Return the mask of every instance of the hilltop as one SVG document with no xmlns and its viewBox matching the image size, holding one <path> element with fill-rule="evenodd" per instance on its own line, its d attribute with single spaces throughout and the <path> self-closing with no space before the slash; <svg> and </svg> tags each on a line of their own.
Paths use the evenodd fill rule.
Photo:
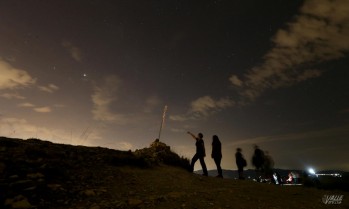
<svg viewBox="0 0 349 209">
<path fill-rule="evenodd" d="M 189 173 L 186 168 L 188 160 L 180 157 L 171 151 L 169 147 L 162 143 L 153 143 L 150 147 L 134 151 L 121 151 L 98 147 L 89 147 L 58 144 L 36 139 L 11 139 L 1 137 L 0 142 L 0 208 L 28 208 L 59 209 L 63 208 L 80 209 L 131 208 L 257 208 L 264 209 L 277 208 L 349 208 L 349 192 L 330 190 L 320 190 L 315 188 L 284 186 L 280 186 L 249 181 L 215 178 Z M 338 205 L 327 205 L 322 202 L 323 195 L 345 195 L 342 203 Z"/>
</svg>

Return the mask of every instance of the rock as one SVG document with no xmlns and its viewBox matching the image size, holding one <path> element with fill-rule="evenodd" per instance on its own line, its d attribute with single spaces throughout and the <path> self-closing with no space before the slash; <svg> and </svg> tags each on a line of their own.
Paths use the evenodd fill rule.
<svg viewBox="0 0 349 209">
<path fill-rule="evenodd" d="M 168 200 L 167 197 L 166 197 L 163 195 L 157 195 L 159 196 L 155 195 L 150 196 L 148 197 L 148 201 L 152 203 L 159 202 L 164 202 Z"/>
<path fill-rule="evenodd" d="M 102 207 L 98 206 L 100 205 L 94 204 L 88 209 L 100 209 Z"/>
<path fill-rule="evenodd" d="M 63 189 L 61 185 L 59 184 L 48 184 L 47 187 L 52 190 L 54 191 L 58 190 L 62 190 Z"/>
<path fill-rule="evenodd" d="M 167 194 L 168 197 L 172 199 L 177 199 L 185 195 L 184 194 L 183 192 L 171 192 Z"/>
<path fill-rule="evenodd" d="M 5 200 L 4 205 L 7 206 L 12 205 L 12 204 L 14 200 L 9 198 Z"/>
<path fill-rule="evenodd" d="M 28 201 L 27 199 L 24 199 L 17 202 L 15 202 L 11 205 L 12 207 L 13 208 L 21 208 L 23 209 L 28 208 L 32 208 L 32 206 Z"/>
<path fill-rule="evenodd" d="M 22 195 L 19 195 L 15 197 L 11 199 L 11 198 L 6 199 L 4 205 L 6 206 L 10 206 L 12 208 L 32 208 L 32 206 L 29 202 L 27 198 Z"/>
<path fill-rule="evenodd" d="M 35 187 L 35 182 L 31 180 L 21 180 L 17 181 L 13 183 L 10 185 L 13 189 L 18 190 L 23 190 L 27 188 L 34 187 Z"/>
<path fill-rule="evenodd" d="M 127 203 L 122 201 L 116 200 L 111 203 L 114 207 L 111 208 L 127 208 Z M 102 207 L 105 208 L 109 208 L 107 207 Z"/>
<path fill-rule="evenodd" d="M 129 205 L 135 207 L 133 206 L 137 206 L 143 203 L 143 201 L 138 199 L 129 199 L 128 202 Z"/>
<path fill-rule="evenodd" d="M 87 189 L 89 190 L 85 190 L 83 193 L 84 195 L 89 197 L 94 196 L 96 195 L 95 191 L 91 189 Z"/>
<path fill-rule="evenodd" d="M 23 190 L 26 191 L 30 191 L 28 192 L 36 190 L 38 188 L 36 186 L 32 186 L 34 187 L 30 187 Z"/>
<path fill-rule="evenodd" d="M 38 183 L 42 183 L 46 181 L 45 180 L 41 178 L 37 180 Z"/>
<path fill-rule="evenodd" d="M 27 177 L 31 179 L 37 179 L 44 178 L 44 175 L 41 173 L 29 173 L 31 174 L 27 174 Z"/>
<path fill-rule="evenodd" d="M 107 193 L 109 191 L 107 189 L 103 188 L 102 188 L 98 190 L 98 193 L 103 194 L 103 193 Z"/>
<path fill-rule="evenodd" d="M 16 179 L 20 177 L 17 175 L 12 175 L 8 178 L 12 179 Z"/>
</svg>

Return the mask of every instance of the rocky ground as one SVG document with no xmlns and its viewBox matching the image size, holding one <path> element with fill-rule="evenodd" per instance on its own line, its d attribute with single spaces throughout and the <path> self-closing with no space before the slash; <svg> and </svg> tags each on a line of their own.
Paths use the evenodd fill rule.
<svg viewBox="0 0 349 209">
<path fill-rule="evenodd" d="M 241 180 L 223 179 L 192 174 L 183 168 L 184 159 L 179 159 L 181 166 L 166 165 L 167 160 L 157 160 L 164 155 L 159 154 L 158 143 L 147 148 L 133 152 L 126 152 L 97 147 L 93 148 L 89 147 L 54 144 L 50 142 L 33 139 L 27 140 L 0 138 L 0 208 L 28 208 L 59 209 L 63 208 L 80 209 L 131 208 L 250 208 L 273 209 L 280 208 L 284 209 L 291 208 L 349 208 L 349 192 L 330 190 L 321 190 L 313 188 L 290 186 L 280 186 Z M 344 195 L 341 204 L 333 205 L 325 204 L 321 201 L 324 195 Z M 170 150 L 166 145 L 160 144 L 161 149 Z"/>
</svg>

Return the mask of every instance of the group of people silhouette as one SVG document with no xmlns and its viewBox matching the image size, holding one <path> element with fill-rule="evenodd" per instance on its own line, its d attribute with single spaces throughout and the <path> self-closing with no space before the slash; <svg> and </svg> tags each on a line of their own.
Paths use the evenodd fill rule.
<svg viewBox="0 0 349 209">
<path fill-rule="evenodd" d="M 208 176 L 208 173 L 204 158 L 206 155 L 204 142 L 202 133 L 200 133 L 196 136 L 190 132 L 186 132 L 191 135 L 196 141 L 195 146 L 196 144 L 196 152 L 191 161 L 191 169 L 192 173 L 194 170 L 194 166 L 197 160 L 200 160 L 200 163 L 202 167 L 203 173 L 204 176 Z M 215 163 L 217 167 L 218 175 L 217 177 L 223 177 L 221 166 L 220 167 L 222 156 L 221 147 L 221 143 L 217 135 L 215 135 L 211 138 L 213 139 L 212 144 L 212 151 L 211 156 L 214 160 Z"/>
<path fill-rule="evenodd" d="M 252 163 L 255 168 L 256 172 L 256 176 L 257 180 L 261 180 L 262 176 L 269 177 L 273 175 L 273 170 L 274 162 L 267 152 L 262 151 L 256 144 L 254 147 L 254 153 L 252 159 Z M 191 161 L 191 172 L 193 172 L 195 163 L 199 160 L 201 165 L 204 176 L 208 176 L 208 173 L 204 158 L 206 157 L 205 147 L 202 133 L 198 133 L 197 136 L 192 133 L 188 131 L 187 133 L 193 137 L 196 141 L 195 146 L 196 144 L 196 152 Z M 211 155 L 216 165 L 218 174 L 217 177 L 223 178 L 223 175 L 221 165 L 222 154 L 221 147 L 221 143 L 217 135 L 213 135 L 212 140 L 212 150 Z M 244 179 L 243 169 L 247 166 L 247 162 L 244 157 L 242 153 L 242 148 L 237 148 L 235 153 L 236 165 L 238 169 L 239 179 Z"/>
</svg>

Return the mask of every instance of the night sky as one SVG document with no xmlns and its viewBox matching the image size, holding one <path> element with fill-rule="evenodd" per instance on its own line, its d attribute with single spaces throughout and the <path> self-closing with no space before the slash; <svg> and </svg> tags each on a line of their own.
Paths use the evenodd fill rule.
<svg viewBox="0 0 349 209">
<path fill-rule="evenodd" d="M 92 0 L 76 1 L 61 0 L 0 0 L 0 136 L 28 139 L 32 137 L 59 143 L 99 146 L 122 150 L 134 150 L 146 147 L 159 136 L 164 106 L 168 106 L 160 139 L 180 155 L 190 158 L 195 154 L 195 142 L 186 132 L 203 133 L 207 152 L 206 162 L 209 169 L 215 169 L 214 161 L 210 157 L 212 136 L 217 134 L 222 143 L 223 151 L 222 168 L 227 169 L 236 169 L 234 154 L 237 148 L 241 147 L 251 169 L 250 161 L 254 143 L 269 153 L 275 161 L 275 167 L 303 169 L 312 166 L 315 170 L 328 169 L 349 170 L 349 0 L 211 0 L 148 0 L 106 1 Z M 201 169 L 198 162 L 195 169 Z"/>
</svg>

